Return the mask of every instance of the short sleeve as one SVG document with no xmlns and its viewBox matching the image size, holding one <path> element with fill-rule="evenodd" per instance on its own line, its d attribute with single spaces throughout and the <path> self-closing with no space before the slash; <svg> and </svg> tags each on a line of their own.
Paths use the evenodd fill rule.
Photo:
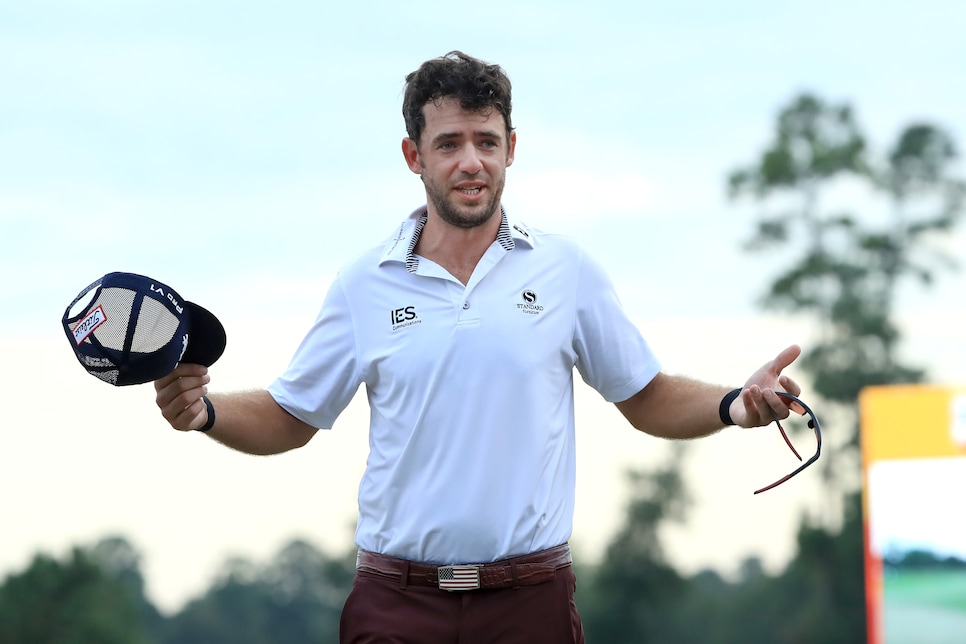
<svg viewBox="0 0 966 644">
<path fill-rule="evenodd" d="M 582 253 L 578 276 L 574 346 L 577 357 L 576 366 L 584 381 L 599 392 L 609 402 L 620 402 L 628 399 L 645 387 L 660 372 L 660 364 L 638 328 L 628 317 L 621 304 L 611 280 L 599 263 L 586 253 Z"/>
<path fill-rule="evenodd" d="M 317 320 L 303 340 L 284 373 L 268 387 L 268 391 L 280 406 L 297 418 L 316 428 L 329 429 L 354 396 L 361 383 L 358 366 L 356 335 L 350 310 L 340 279 L 336 279 L 328 292 Z"/>
</svg>

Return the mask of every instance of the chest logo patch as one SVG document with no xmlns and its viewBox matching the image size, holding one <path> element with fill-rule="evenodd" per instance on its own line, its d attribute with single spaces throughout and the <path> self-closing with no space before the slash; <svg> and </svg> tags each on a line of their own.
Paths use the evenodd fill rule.
<svg viewBox="0 0 966 644">
<path fill-rule="evenodd" d="M 391 323 L 391 327 L 394 332 L 404 328 L 412 326 L 417 324 L 421 324 L 421 320 L 416 313 L 414 306 L 406 306 L 390 310 Z"/>
<path fill-rule="evenodd" d="M 532 289 L 526 289 L 521 294 L 521 298 L 522 302 L 516 305 L 519 311 L 525 314 L 532 315 L 540 315 L 544 310 L 544 306 L 537 304 L 538 298 L 537 294 Z"/>
</svg>

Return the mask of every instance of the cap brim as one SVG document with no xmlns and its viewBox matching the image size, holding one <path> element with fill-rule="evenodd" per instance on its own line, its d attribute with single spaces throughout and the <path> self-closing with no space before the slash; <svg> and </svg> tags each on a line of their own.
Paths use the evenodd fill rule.
<svg viewBox="0 0 966 644">
<path fill-rule="evenodd" d="M 189 339 L 187 348 L 181 359 L 182 363 L 200 364 L 206 366 L 214 364 L 222 355 L 226 346 L 226 333 L 223 326 L 216 316 L 201 306 L 187 301 L 186 306 L 190 314 Z"/>
</svg>

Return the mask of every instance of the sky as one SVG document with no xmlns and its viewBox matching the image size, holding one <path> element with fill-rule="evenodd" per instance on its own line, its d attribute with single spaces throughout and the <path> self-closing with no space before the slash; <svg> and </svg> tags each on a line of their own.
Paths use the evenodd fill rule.
<svg viewBox="0 0 966 644">
<path fill-rule="evenodd" d="M 576 235 L 609 271 L 627 308 L 669 371 L 736 386 L 788 344 L 815 338 L 814 323 L 762 313 L 757 301 L 787 255 L 744 252 L 759 209 L 727 198 L 728 172 L 751 164 L 770 141 L 776 113 L 804 90 L 854 107 L 873 154 L 884 155 L 904 126 L 924 120 L 943 127 L 966 147 L 965 4 L 948 1 L 765 2 L 492 2 L 474 6 L 421 2 L 62 1 L 0 2 L 0 291 L 7 308 L 0 320 L 2 422 L 0 452 L 0 577 L 23 569 L 37 551 L 56 555 L 111 534 L 125 535 L 142 553 L 148 593 L 168 612 L 205 590 L 228 555 L 264 561 L 292 537 L 306 538 L 335 554 L 350 548 L 356 494 L 366 454 L 366 408 L 358 397 L 335 426 L 295 453 L 260 459 L 235 453 L 200 435 L 171 431 L 154 406 L 152 386 L 113 388 L 83 373 L 60 327 L 62 313 L 81 288 L 110 271 L 129 271 L 155 277 L 217 314 L 228 330 L 228 351 L 211 370 L 213 391 L 264 387 L 281 372 L 311 322 L 336 271 L 356 253 L 383 240 L 425 196 L 400 155 L 402 79 L 423 61 L 457 48 L 505 67 L 514 85 L 514 123 L 519 141 L 503 199 L 507 209 L 533 227 Z M 777 571 L 794 552 L 794 530 L 802 513 L 821 513 L 828 500 L 817 476 L 805 474 L 779 489 L 754 498 L 750 492 L 790 471 L 784 446 L 766 430 L 729 430 L 691 445 L 684 467 L 695 499 L 689 522 L 666 531 L 669 556 L 685 572 L 711 566 L 728 575 L 749 555 Z M 623 519 L 627 468 L 660 465 L 669 455 L 669 444 L 634 432 L 593 390 L 577 391 L 578 490 L 573 546 L 592 562 Z M 906 355 L 942 383 L 966 383 L 966 273 L 944 274 L 936 288 L 907 287 L 897 302 Z M 844 185 L 827 203 L 876 215 L 884 206 L 872 196 Z M 940 241 L 953 254 L 966 257 L 966 238 L 962 230 Z M 810 385 L 794 364 L 790 370 L 809 400 Z"/>
</svg>

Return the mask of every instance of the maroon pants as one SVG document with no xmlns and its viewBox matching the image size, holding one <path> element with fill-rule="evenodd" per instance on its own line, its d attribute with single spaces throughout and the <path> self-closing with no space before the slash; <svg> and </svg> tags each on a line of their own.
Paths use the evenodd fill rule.
<svg viewBox="0 0 966 644">
<path fill-rule="evenodd" d="M 450 592 L 433 587 L 401 584 L 399 579 L 366 571 L 357 571 L 352 590 L 343 609 L 340 630 L 340 644 L 394 643 L 405 644 L 583 644 L 584 638 L 581 622 L 574 600 L 575 578 L 571 566 L 566 566 L 557 570 L 552 580 L 540 584 L 501 589 Z"/>
</svg>

